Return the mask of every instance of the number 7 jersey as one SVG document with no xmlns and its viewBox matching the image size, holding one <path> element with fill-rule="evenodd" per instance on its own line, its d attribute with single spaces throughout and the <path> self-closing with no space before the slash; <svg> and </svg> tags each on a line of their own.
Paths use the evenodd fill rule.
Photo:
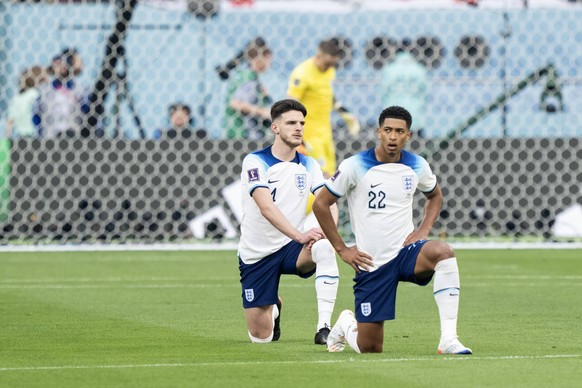
<svg viewBox="0 0 582 388">
<path fill-rule="evenodd" d="M 274 203 L 293 226 L 302 231 L 306 216 L 306 211 L 309 194 L 324 186 L 324 178 L 320 166 L 313 158 L 297 153 L 295 159 L 289 162 L 284 162 L 272 155 L 271 146 L 262 150 L 247 155 L 243 161 L 241 175 L 241 183 L 243 214 L 241 224 L 241 236 L 238 249 L 239 258 L 246 264 L 251 264 L 277 251 L 292 240 L 278 230 L 262 215 L 258 206 L 252 197 L 254 190 L 261 188 L 268 188 Z"/>
<path fill-rule="evenodd" d="M 372 271 L 396 257 L 406 238 L 414 229 L 412 214 L 413 197 L 417 188 L 424 193 L 429 193 L 436 188 L 437 180 L 426 160 L 420 156 L 403 150 L 400 161 L 393 163 L 384 163 L 377 161 L 374 148 L 357 154 L 343 161 L 334 175 L 325 184 L 329 191 L 337 197 L 347 196 L 351 225 L 359 250 L 368 254 L 373 258 L 374 264 Z"/>
</svg>

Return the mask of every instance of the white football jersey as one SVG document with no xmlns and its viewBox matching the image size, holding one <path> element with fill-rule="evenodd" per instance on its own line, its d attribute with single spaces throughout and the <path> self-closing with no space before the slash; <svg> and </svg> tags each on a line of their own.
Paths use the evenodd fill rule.
<svg viewBox="0 0 582 388">
<path fill-rule="evenodd" d="M 370 255 L 373 259 L 372 271 L 396 257 L 406 238 L 414 229 L 412 214 L 413 195 L 417 188 L 421 191 L 427 193 L 435 189 L 437 180 L 426 160 L 418 155 L 403 150 L 401 160 L 396 163 L 382 163 L 377 160 L 373 149 L 369 149 L 344 160 L 333 177 L 326 181 L 325 186 L 337 197 L 347 196 L 351 225 L 359 250 Z"/>
<path fill-rule="evenodd" d="M 292 240 L 279 231 L 261 214 L 260 210 L 252 196 L 254 190 L 261 187 L 268 188 L 275 204 L 295 228 L 302 230 L 306 215 L 306 210 L 309 194 L 324 186 L 324 176 L 318 163 L 313 158 L 297 153 L 295 159 L 290 162 L 284 162 L 274 157 L 270 147 L 247 155 L 243 161 L 241 176 L 243 214 L 241 224 L 241 236 L 238 248 L 238 255 L 245 264 L 251 264 L 277 251 Z"/>
</svg>

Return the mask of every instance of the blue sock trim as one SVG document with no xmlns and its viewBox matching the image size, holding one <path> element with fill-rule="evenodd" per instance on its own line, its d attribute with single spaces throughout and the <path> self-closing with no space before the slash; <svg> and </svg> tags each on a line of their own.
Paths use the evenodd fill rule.
<svg viewBox="0 0 582 388">
<path fill-rule="evenodd" d="M 435 295 L 436 295 L 444 291 L 451 290 L 455 290 L 460 291 L 460 288 L 454 287 L 448 287 L 450 288 L 445 288 L 437 291 L 432 294 Z"/>
<path fill-rule="evenodd" d="M 339 276 L 322 275 L 318 276 L 316 276 L 316 279 L 322 278 L 333 279 L 339 279 Z"/>
</svg>

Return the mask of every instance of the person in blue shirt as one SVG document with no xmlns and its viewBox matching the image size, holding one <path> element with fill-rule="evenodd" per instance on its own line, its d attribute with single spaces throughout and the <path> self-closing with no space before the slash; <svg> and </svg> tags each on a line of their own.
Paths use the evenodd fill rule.
<svg viewBox="0 0 582 388">
<path fill-rule="evenodd" d="M 40 86 L 38 99 L 33 109 L 33 121 L 36 127 L 38 135 L 45 138 L 52 138 L 64 136 L 76 136 L 80 134 L 84 125 L 83 121 L 89 110 L 89 93 L 87 89 L 78 84 L 76 79 L 81 73 L 83 69 L 83 61 L 77 50 L 73 48 L 67 48 L 53 58 L 50 68 L 54 77 L 46 84 Z"/>
</svg>

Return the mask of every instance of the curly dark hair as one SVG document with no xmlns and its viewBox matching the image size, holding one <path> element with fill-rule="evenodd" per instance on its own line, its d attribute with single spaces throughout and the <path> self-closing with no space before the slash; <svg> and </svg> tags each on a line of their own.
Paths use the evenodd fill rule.
<svg viewBox="0 0 582 388">
<path fill-rule="evenodd" d="M 412 120 L 411 114 L 405 108 L 398 106 L 390 106 L 382 111 L 379 117 L 378 124 L 382 127 L 382 123 L 388 118 L 400 119 L 405 121 L 409 130 L 411 128 Z"/>
</svg>

